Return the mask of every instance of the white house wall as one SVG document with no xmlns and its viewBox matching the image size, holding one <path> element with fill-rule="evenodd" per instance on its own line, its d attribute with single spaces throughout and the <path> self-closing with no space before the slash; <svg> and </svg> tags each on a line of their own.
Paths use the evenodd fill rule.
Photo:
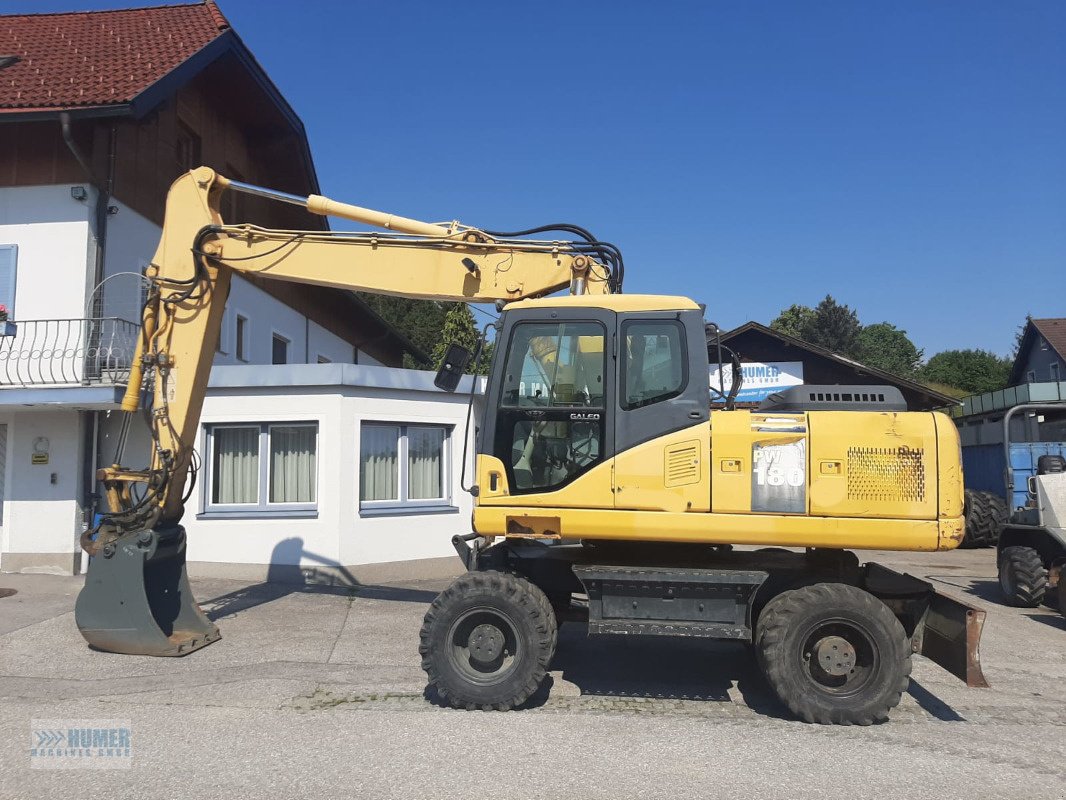
<svg viewBox="0 0 1066 800">
<path fill-rule="evenodd" d="M 314 421 L 318 423 L 317 514 L 315 518 L 271 518 L 251 515 L 242 519 L 219 519 L 203 514 L 208 486 L 203 473 L 189 501 L 184 522 L 189 536 L 188 553 L 191 574 L 204 574 L 204 565 L 255 565 L 259 569 L 241 573 L 264 578 L 297 564 L 304 570 L 331 572 L 339 566 L 357 568 L 363 566 L 455 558 L 451 536 L 470 532 L 472 498 L 460 488 L 467 395 L 384 387 L 333 386 L 329 387 L 268 387 L 252 389 L 210 389 L 204 408 L 201 426 L 221 423 Z M 448 453 L 448 480 L 453 511 L 429 513 L 408 512 L 373 516 L 359 513 L 359 471 L 360 429 L 363 422 L 443 424 L 452 427 Z M 407 371 L 358 367 L 363 372 L 402 378 Z M 473 463 L 472 430 L 468 458 Z M 225 570 L 210 570 L 208 574 L 226 574 Z M 206 447 L 201 429 L 201 450 Z"/>
<path fill-rule="evenodd" d="M 0 556 L 0 567 L 5 571 L 35 571 L 70 574 L 74 570 L 78 538 L 81 532 L 81 513 L 77 500 L 79 493 L 84 440 L 81 415 L 75 411 L 22 411 L 0 415 L 0 422 L 8 424 L 7 463 L 3 521 L 5 550 Z M 33 453 L 47 450 L 47 464 L 33 463 Z"/>
<path fill-rule="evenodd" d="M 326 330 L 326 329 L 311 320 L 309 324 L 309 357 L 306 359 L 307 363 L 318 363 L 320 357 L 324 358 L 333 363 L 354 363 L 354 349 L 352 345 Z M 360 363 L 363 363 L 365 357 L 360 353 Z"/>
<path fill-rule="evenodd" d="M 95 248 L 95 240 L 91 235 L 89 219 L 92 213 L 92 195 L 85 201 L 77 201 L 71 197 L 71 184 L 60 185 L 0 188 L 0 244 L 17 244 L 18 250 L 16 296 L 12 317 L 16 319 L 75 319 L 83 317 L 88 281 L 86 265 Z"/>
</svg>

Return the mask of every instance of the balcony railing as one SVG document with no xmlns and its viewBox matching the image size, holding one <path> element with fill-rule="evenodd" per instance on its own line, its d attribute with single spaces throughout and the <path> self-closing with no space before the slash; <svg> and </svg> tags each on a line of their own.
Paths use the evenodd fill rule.
<svg viewBox="0 0 1066 800">
<path fill-rule="evenodd" d="M 0 387 L 51 385 L 121 385 L 127 382 L 139 328 L 136 323 L 120 318 L 96 318 L 89 319 L 18 320 L 0 324 L 0 354 Z"/>
</svg>

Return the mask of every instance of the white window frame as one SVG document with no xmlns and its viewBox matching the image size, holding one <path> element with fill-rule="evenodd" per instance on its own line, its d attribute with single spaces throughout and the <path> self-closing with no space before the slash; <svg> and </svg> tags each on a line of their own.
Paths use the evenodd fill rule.
<svg viewBox="0 0 1066 800">
<path fill-rule="evenodd" d="M 1026 383 L 1036 383 L 1036 374 L 1035 370 L 1030 370 L 1026 372 Z"/>
<path fill-rule="evenodd" d="M 1049 377 L 1052 382 L 1057 382 L 1062 380 L 1060 363 L 1057 360 L 1049 365 Z"/>
<path fill-rule="evenodd" d="M 408 421 L 381 419 L 362 419 L 359 426 L 359 441 L 356 451 L 356 491 L 360 515 L 367 516 L 382 514 L 456 510 L 452 500 L 452 447 L 455 426 L 449 423 L 426 421 Z M 373 426 L 399 428 L 397 453 L 398 467 L 397 485 L 399 498 L 386 500 L 363 500 L 361 494 L 362 450 L 362 433 L 365 428 Z M 408 432 L 409 428 L 438 428 L 444 431 L 441 456 L 442 498 L 409 499 L 408 450 Z"/>
<path fill-rule="evenodd" d="M 207 423 L 203 425 L 204 446 L 203 452 L 207 454 L 203 464 L 204 477 L 201 507 L 201 513 L 210 516 L 300 516 L 317 515 L 320 494 L 321 464 L 321 422 L 315 419 L 254 422 L 244 421 Z M 315 426 L 315 500 L 311 502 L 273 502 L 269 501 L 270 475 L 270 434 L 274 427 Z M 251 428 L 259 430 L 258 472 L 257 503 L 213 503 L 214 431 L 219 428 Z"/>
<path fill-rule="evenodd" d="M 287 364 L 293 363 L 291 357 L 291 349 L 293 342 L 293 338 L 278 330 L 272 328 L 271 335 L 271 355 L 270 364 L 275 365 L 273 354 L 274 343 L 276 339 L 284 340 L 286 347 L 286 360 L 282 363 Z"/>
</svg>

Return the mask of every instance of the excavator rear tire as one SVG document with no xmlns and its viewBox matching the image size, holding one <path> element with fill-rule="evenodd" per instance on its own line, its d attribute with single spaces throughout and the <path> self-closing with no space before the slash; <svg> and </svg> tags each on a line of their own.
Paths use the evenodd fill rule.
<svg viewBox="0 0 1066 800">
<path fill-rule="evenodd" d="M 1024 546 L 1012 546 L 1003 548 L 999 555 L 998 575 L 1002 594 L 1008 604 L 1016 607 L 1034 608 L 1040 605 L 1046 594 L 1048 582 L 1048 574 L 1040 555 L 1036 549 Z"/>
<path fill-rule="evenodd" d="M 770 600 L 758 619 L 755 644 L 758 661 L 770 686 L 794 715 L 805 722 L 818 724 L 867 725 L 886 720 L 907 687 L 911 668 L 911 647 L 903 627 L 893 613 L 881 600 L 854 586 L 835 583 L 822 583 L 783 592 Z"/>
<path fill-rule="evenodd" d="M 419 652 L 430 683 L 444 702 L 456 708 L 506 711 L 519 706 L 531 697 L 543 682 L 556 647 L 557 625 L 555 612 L 543 591 L 524 578 L 510 573 L 483 571 L 466 573 L 458 578 L 434 600 L 426 614 L 421 631 Z"/>
</svg>

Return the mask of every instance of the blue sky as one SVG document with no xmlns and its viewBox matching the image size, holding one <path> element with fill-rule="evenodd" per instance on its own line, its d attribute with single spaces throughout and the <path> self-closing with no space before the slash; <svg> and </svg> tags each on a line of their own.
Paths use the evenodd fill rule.
<svg viewBox="0 0 1066 800">
<path fill-rule="evenodd" d="M 220 0 L 220 7 L 304 120 L 325 194 L 425 220 L 453 219 L 488 229 L 517 229 L 549 222 L 572 221 L 623 247 L 627 266 L 626 292 L 685 294 L 708 305 L 708 317 L 727 327 L 752 319 L 767 322 L 789 303 L 814 304 L 828 292 L 857 309 L 864 324 L 888 320 L 905 329 L 928 356 L 944 348 L 978 347 L 1008 354 L 1023 316 L 1066 316 L 1066 2 L 943 0 L 935 2 L 457 2 L 283 2 Z M 0 1 L 6 13 L 132 6 L 122 0 Z"/>
</svg>

